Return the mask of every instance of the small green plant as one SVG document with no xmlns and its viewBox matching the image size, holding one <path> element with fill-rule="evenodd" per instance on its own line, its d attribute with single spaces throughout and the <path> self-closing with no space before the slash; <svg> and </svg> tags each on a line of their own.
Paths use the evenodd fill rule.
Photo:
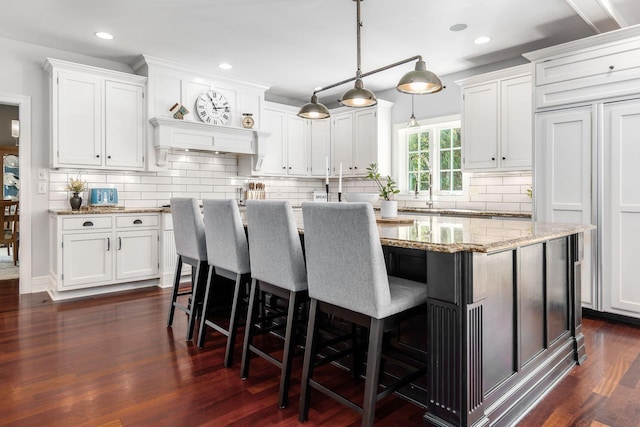
<svg viewBox="0 0 640 427">
<path fill-rule="evenodd" d="M 66 190 L 74 193 L 78 193 L 83 191 L 86 187 L 86 182 L 82 180 L 80 175 L 78 175 L 75 179 L 70 177 L 69 181 L 65 187 Z"/>
<path fill-rule="evenodd" d="M 526 193 L 531 200 L 533 197 L 533 190 L 531 186 L 528 186 L 530 187 L 526 189 Z"/>
<path fill-rule="evenodd" d="M 387 201 L 392 200 L 393 196 L 401 191 L 396 187 L 396 182 L 390 177 L 392 176 L 387 175 L 386 180 L 386 184 L 383 185 L 381 181 L 381 176 L 379 172 L 377 163 L 371 163 L 367 169 L 368 173 L 367 178 L 373 180 L 377 185 L 379 189 L 379 193 L 382 198 Z"/>
</svg>

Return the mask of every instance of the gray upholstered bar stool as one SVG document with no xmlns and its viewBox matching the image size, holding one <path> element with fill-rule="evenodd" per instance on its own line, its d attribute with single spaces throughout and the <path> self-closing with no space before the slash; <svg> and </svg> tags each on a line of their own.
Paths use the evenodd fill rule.
<svg viewBox="0 0 640 427">
<path fill-rule="evenodd" d="M 177 257 L 172 296 L 170 306 L 167 326 L 172 327 L 175 307 L 187 313 L 188 317 L 187 340 L 192 339 L 196 319 L 200 313 L 206 279 L 207 267 L 207 257 L 203 219 L 196 199 L 190 198 L 171 198 L 170 202 L 174 231 L 174 235 Z M 183 263 L 190 265 L 194 270 L 192 274 L 191 287 L 187 290 L 180 291 L 180 281 Z M 189 303 L 185 304 L 179 302 L 177 297 L 190 295 Z"/>
<path fill-rule="evenodd" d="M 248 200 L 246 206 L 248 225 L 248 234 L 252 281 L 249 300 L 242 359 L 241 376 L 244 380 L 248 377 L 250 357 L 252 352 L 281 367 L 281 376 L 279 394 L 279 408 L 287 407 L 292 360 L 296 346 L 297 330 L 299 326 L 299 320 L 308 300 L 306 271 L 301 243 L 290 204 L 286 201 Z M 286 324 L 268 323 L 282 315 L 264 316 L 256 319 L 259 296 L 258 291 L 262 294 L 266 293 L 288 300 Z M 285 326 L 285 336 L 283 356 L 281 361 L 253 345 L 254 336 L 272 332 Z"/>
<path fill-rule="evenodd" d="M 239 313 L 238 306 L 242 296 L 246 291 L 241 294 L 243 286 L 250 282 L 250 266 L 248 244 L 238 207 L 235 200 L 227 200 L 203 200 L 204 219 L 206 240 L 206 245 L 209 267 L 198 339 L 198 346 L 203 347 L 205 339 L 207 326 L 227 336 L 227 342 L 224 363 L 225 368 L 231 366 L 233 359 L 233 353 L 237 332 Z M 235 281 L 235 283 L 228 329 L 213 320 L 207 318 L 212 311 L 210 300 L 220 291 L 223 284 L 220 276 Z"/>
<path fill-rule="evenodd" d="M 373 209 L 369 203 L 302 203 L 305 234 L 305 250 L 307 265 L 310 307 L 302 375 L 299 420 L 304 423 L 308 417 L 310 386 L 363 414 L 362 426 L 369 426 L 374 424 L 375 406 L 377 401 L 426 373 L 426 360 L 396 383 L 378 393 L 383 335 L 409 316 L 426 312 L 427 289 L 426 284 L 388 276 Z M 318 315 L 322 312 L 356 323 L 369 329 L 364 398 L 362 407 L 314 380 L 313 376 L 314 368 L 327 363 L 332 358 L 316 358 L 320 343 Z"/>
</svg>

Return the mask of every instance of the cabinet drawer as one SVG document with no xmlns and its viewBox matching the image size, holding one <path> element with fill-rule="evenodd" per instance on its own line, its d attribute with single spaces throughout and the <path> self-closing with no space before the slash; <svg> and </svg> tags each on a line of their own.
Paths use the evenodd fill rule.
<svg viewBox="0 0 640 427">
<path fill-rule="evenodd" d="M 146 215 L 142 213 L 141 215 L 127 216 L 122 216 L 120 215 L 116 216 L 116 228 L 128 228 L 151 227 L 155 227 L 159 225 L 159 215 L 155 214 Z"/>
<path fill-rule="evenodd" d="M 608 80 L 615 79 L 615 75 L 623 71 L 640 68 L 640 39 L 626 42 L 614 44 L 553 59 L 536 64 L 536 86 L 538 86 L 594 76 L 601 76 L 602 80 Z"/>
<path fill-rule="evenodd" d="M 83 217 L 78 217 L 62 218 L 62 231 L 81 230 L 107 229 L 112 227 L 112 217 L 108 215 L 103 216 Z"/>
</svg>

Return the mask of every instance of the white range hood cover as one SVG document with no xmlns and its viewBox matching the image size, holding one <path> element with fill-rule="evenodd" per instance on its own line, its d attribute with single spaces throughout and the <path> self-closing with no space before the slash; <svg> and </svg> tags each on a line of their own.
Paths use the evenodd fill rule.
<svg viewBox="0 0 640 427">
<path fill-rule="evenodd" d="M 167 118 L 156 117 L 149 120 L 154 128 L 154 144 L 157 154 L 155 163 L 159 166 L 165 166 L 169 152 L 171 148 L 254 155 L 258 155 L 257 164 L 262 164 L 258 147 L 271 133 L 264 131 L 227 126 L 217 125 Z"/>
</svg>

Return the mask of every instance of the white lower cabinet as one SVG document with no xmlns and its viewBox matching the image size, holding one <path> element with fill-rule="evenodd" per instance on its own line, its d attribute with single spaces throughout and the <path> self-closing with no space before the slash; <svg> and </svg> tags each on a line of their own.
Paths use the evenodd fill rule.
<svg viewBox="0 0 640 427">
<path fill-rule="evenodd" d="M 540 113 L 536 114 L 536 162 L 534 192 L 537 221 L 590 223 L 597 226 L 597 230 L 585 233 L 584 247 L 585 251 L 582 269 L 582 306 L 596 310 L 632 317 L 640 318 L 640 289 L 635 268 L 640 247 L 640 193 L 637 186 L 640 181 L 640 169 L 637 164 L 640 157 L 638 138 L 640 134 L 640 99 L 617 102 L 603 102 L 587 106 Z"/>
<path fill-rule="evenodd" d="M 640 253 L 640 191 L 637 186 L 640 181 L 640 169 L 638 165 L 640 158 L 640 146 L 638 139 L 640 132 L 640 99 L 628 102 L 621 102 L 604 104 L 603 113 L 603 189 L 601 232 L 602 238 L 602 259 L 603 311 L 635 317 L 640 317 L 640 289 L 636 264 Z"/>
<path fill-rule="evenodd" d="M 158 262 L 158 229 L 154 230 L 132 231 L 121 232 L 117 233 L 116 268 L 116 280 L 130 280 L 157 276 L 159 267 Z"/>
<path fill-rule="evenodd" d="M 73 289 L 101 285 L 112 281 L 113 275 L 113 265 L 112 236 L 112 232 L 91 232 L 79 234 L 63 234 L 61 250 L 63 266 L 61 280 L 57 290 Z"/>
<path fill-rule="evenodd" d="M 596 224 L 595 204 L 596 200 L 592 196 L 595 185 L 594 167 L 592 154 L 595 146 L 592 130 L 592 107 L 577 108 L 536 114 L 536 142 L 534 188 L 536 220 L 546 222 L 581 223 Z M 581 292 L 582 306 L 595 309 L 594 297 L 597 272 L 594 265 L 597 245 L 596 232 L 585 232 L 584 247 L 584 259 L 581 267 L 582 283 Z"/>
<path fill-rule="evenodd" d="M 52 232 L 55 248 L 52 252 L 50 274 L 55 292 L 60 292 L 159 278 L 159 239 L 160 217 L 158 213 L 145 214 L 58 215 L 54 213 L 51 217 Z"/>
</svg>

